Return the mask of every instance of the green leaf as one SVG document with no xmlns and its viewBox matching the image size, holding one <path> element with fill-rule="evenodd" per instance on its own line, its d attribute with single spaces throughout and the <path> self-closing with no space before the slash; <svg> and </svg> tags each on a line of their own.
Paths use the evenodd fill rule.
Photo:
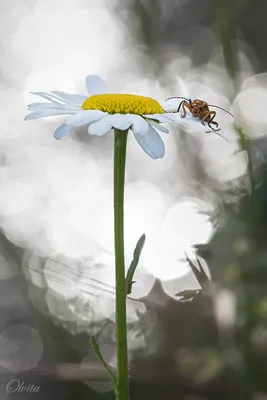
<svg viewBox="0 0 267 400">
<path fill-rule="evenodd" d="M 125 281 L 126 285 L 126 289 L 127 295 L 131 293 L 132 289 L 132 285 L 136 282 L 134 281 L 133 280 L 134 274 L 140 258 L 141 252 L 143 248 L 146 239 L 146 235 L 144 233 L 139 239 L 136 245 L 133 255 L 133 259 L 128 270 Z"/>
<path fill-rule="evenodd" d="M 104 359 L 104 358 L 95 339 L 93 336 L 91 336 L 90 341 L 92 347 L 98 359 L 106 371 L 112 385 L 117 399 L 118 397 L 118 388 L 116 378 L 111 369 Z"/>
</svg>

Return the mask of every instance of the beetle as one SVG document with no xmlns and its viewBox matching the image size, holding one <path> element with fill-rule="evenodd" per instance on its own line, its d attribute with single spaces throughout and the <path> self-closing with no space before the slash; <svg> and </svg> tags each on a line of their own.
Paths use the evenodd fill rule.
<svg viewBox="0 0 267 400">
<path fill-rule="evenodd" d="M 219 131 L 218 124 L 214 119 L 216 115 L 216 112 L 209 109 L 209 107 L 214 107 L 220 109 L 224 111 L 233 117 L 235 117 L 230 112 L 218 106 L 209 104 L 206 102 L 202 100 L 198 99 L 194 99 L 194 100 L 182 97 L 170 97 L 165 100 L 167 100 L 175 98 L 177 98 L 183 99 L 180 103 L 176 112 L 179 112 L 181 107 L 182 107 L 183 111 L 181 118 L 185 118 L 187 112 L 186 108 L 189 110 L 193 117 L 198 118 L 200 119 L 202 124 L 203 124 L 204 126 L 206 121 L 209 127 L 210 128 L 215 131 Z M 211 124 L 215 125 L 217 129 L 213 128 L 210 124 Z"/>
</svg>

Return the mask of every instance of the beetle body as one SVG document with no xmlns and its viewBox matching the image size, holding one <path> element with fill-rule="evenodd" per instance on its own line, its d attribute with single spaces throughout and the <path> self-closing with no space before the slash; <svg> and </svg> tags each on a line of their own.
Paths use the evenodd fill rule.
<svg viewBox="0 0 267 400">
<path fill-rule="evenodd" d="M 182 107 L 183 113 L 180 117 L 185 118 L 188 110 L 190 112 L 194 118 L 198 118 L 200 119 L 202 124 L 205 125 L 205 121 L 207 123 L 209 127 L 213 130 L 220 130 L 220 128 L 218 128 L 218 124 L 214 119 L 216 115 L 216 111 L 210 111 L 209 108 L 208 103 L 202 100 L 198 99 L 194 99 L 194 100 L 189 99 L 187 100 L 183 100 L 180 104 L 177 110 L 177 112 L 179 112 L 181 107 Z M 216 126 L 216 128 L 213 127 L 209 124 L 212 124 Z"/>
<path fill-rule="evenodd" d="M 235 116 L 225 109 L 215 105 L 209 104 L 203 100 L 197 99 L 192 100 L 189 98 L 175 96 L 173 97 L 169 97 L 166 101 L 170 99 L 184 99 L 180 103 L 177 110 L 174 112 L 179 112 L 182 106 L 183 113 L 180 117 L 185 118 L 188 111 L 191 113 L 194 118 L 198 118 L 204 126 L 206 122 L 211 130 L 215 131 L 219 131 L 218 124 L 214 119 L 216 115 L 216 112 L 209 109 L 209 107 L 214 107 L 224 111 L 233 117 Z M 211 124 L 215 125 L 217 128 L 212 127 Z"/>
</svg>

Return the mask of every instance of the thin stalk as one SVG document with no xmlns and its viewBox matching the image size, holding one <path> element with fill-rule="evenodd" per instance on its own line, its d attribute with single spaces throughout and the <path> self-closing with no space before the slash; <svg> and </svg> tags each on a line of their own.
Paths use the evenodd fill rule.
<svg viewBox="0 0 267 400">
<path fill-rule="evenodd" d="M 116 332 L 117 354 L 117 387 L 118 391 L 117 396 L 117 400 L 129 400 L 128 366 L 127 341 L 126 308 L 126 300 L 127 294 L 125 280 L 124 238 L 124 197 L 125 175 L 126 153 L 127 139 L 128 131 L 123 131 L 114 129 L 114 235 L 115 257 L 116 283 Z"/>
<path fill-rule="evenodd" d="M 108 376 L 113 387 L 116 398 L 119 398 L 118 390 L 117 385 L 116 378 L 110 367 L 106 362 L 102 354 L 96 341 L 94 337 L 92 336 L 90 340 L 91 344 L 92 347 L 94 351 L 100 362 L 104 368 L 107 373 Z"/>
</svg>

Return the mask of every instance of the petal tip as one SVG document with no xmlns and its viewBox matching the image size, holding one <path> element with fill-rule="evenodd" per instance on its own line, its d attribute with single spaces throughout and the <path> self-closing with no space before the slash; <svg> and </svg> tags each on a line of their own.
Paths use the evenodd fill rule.
<svg viewBox="0 0 267 400">
<path fill-rule="evenodd" d="M 107 89 L 105 83 L 100 76 L 96 75 L 87 75 L 85 79 L 85 81 L 88 93 L 91 95 L 102 94 L 107 93 Z"/>
<path fill-rule="evenodd" d="M 28 121 L 34 119 L 40 118 L 40 116 L 34 112 L 32 112 L 28 114 L 24 117 L 24 121 Z"/>
<path fill-rule="evenodd" d="M 63 138 L 63 137 L 67 135 L 67 133 L 74 127 L 64 124 L 62 125 L 60 125 L 54 133 L 53 135 L 54 139 L 59 140 Z"/>
</svg>

